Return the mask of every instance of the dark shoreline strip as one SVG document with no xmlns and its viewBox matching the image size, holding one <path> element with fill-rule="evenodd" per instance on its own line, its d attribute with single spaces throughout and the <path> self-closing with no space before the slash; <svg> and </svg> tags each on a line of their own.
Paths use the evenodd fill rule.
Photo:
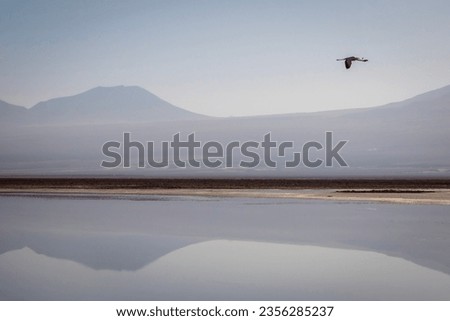
<svg viewBox="0 0 450 321">
<path fill-rule="evenodd" d="M 450 179 L 334 179 L 233 179 L 213 179 L 203 178 L 195 179 L 187 178 L 183 179 L 143 178 L 0 178 L 0 188 L 14 188 L 18 189 L 39 188 L 57 189 L 61 188 L 80 189 L 195 189 L 306 189 L 365 189 L 376 190 L 382 189 L 386 190 L 393 189 L 450 189 Z"/>
</svg>

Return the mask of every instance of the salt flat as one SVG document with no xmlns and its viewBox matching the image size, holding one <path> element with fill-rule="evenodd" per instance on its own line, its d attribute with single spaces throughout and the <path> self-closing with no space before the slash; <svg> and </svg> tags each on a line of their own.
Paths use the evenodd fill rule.
<svg viewBox="0 0 450 321">
<path fill-rule="evenodd" d="M 156 195 L 226 197 L 272 198 L 329 200 L 336 201 L 352 201 L 375 202 L 383 203 L 437 205 L 450 205 L 450 189 L 434 189 L 420 190 L 416 189 L 402 190 L 399 192 L 394 189 L 390 192 L 362 189 L 343 190 L 333 189 L 303 189 L 299 190 L 277 189 L 205 189 L 201 188 L 191 189 L 145 189 L 137 188 L 133 189 L 121 188 L 111 188 L 107 189 L 91 188 L 0 188 L 0 194 L 10 195 L 19 194 L 66 195 L 81 195 L 85 194 L 100 195 Z"/>
</svg>

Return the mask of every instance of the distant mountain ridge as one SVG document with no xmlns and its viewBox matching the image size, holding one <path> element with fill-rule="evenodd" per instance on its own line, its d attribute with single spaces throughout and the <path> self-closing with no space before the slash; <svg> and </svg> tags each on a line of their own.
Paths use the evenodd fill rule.
<svg viewBox="0 0 450 321">
<path fill-rule="evenodd" d="M 197 114 L 173 105 L 140 87 L 134 86 L 117 86 L 113 87 L 97 87 L 79 94 L 71 96 L 51 99 L 37 104 L 28 110 L 22 107 L 16 106 L 9 104 L 0 105 L 0 116 L 8 115 L 10 122 L 14 116 L 16 121 L 20 122 L 44 124 L 49 123 L 106 123 L 129 122 L 143 122 L 167 120 L 181 120 L 205 118 L 208 116 Z M 13 107 L 18 107 L 16 112 Z M 21 112 L 17 112 L 20 108 Z"/>
<path fill-rule="evenodd" d="M 51 100 L 37 105 L 29 110 L 4 103 L 0 107 L 0 119 L 10 119 L 0 125 L 0 175 L 48 175 L 109 175 L 193 177 L 209 176 L 218 177 L 345 177 L 355 176 L 372 177 L 402 176 L 413 177 L 450 177 L 450 150 L 448 146 L 450 139 L 450 85 L 403 101 L 376 107 L 306 113 L 240 117 L 208 117 L 188 112 L 172 105 L 138 87 L 95 88 L 79 95 Z M 325 132 L 332 132 L 334 145 L 339 140 L 349 141 L 342 150 L 342 156 L 350 166 L 344 168 L 339 166 L 310 168 L 303 166 L 288 169 L 282 165 L 272 168 L 261 166 L 257 168 L 241 168 L 238 163 L 246 158 L 239 153 L 233 153 L 233 168 L 178 168 L 171 162 L 167 168 L 117 168 L 108 170 L 99 166 L 105 157 L 102 153 L 103 143 L 110 141 L 122 141 L 124 132 L 130 133 L 132 141 L 154 142 L 153 156 L 160 161 L 162 154 L 161 141 L 171 142 L 175 134 L 180 133 L 182 141 L 191 133 L 204 144 L 209 141 L 219 142 L 224 147 L 230 142 L 261 141 L 266 133 L 271 133 L 272 140 L 280 142 L 292 142 L 296 147 L 287 151 L 287 159 L 293 159 L 292 151 L 302 152 L 301 146 L 308 141 L 324 142 Z M 25 127 L 13 120 L 26 118 Z M 137 164 L 136 155 L 133 151 L 131 163 Z M 318 150 L 316 154 L 310 156 L 314 159 L 323 151 Z M 194 157 L 198 159 L 204 156 L 200 153 Z"/>
<path fill-rule="evenodd" d="M 58 122 L 87 123 L 147 122 L 165 120 L 183 120 L 209 118 L 209 116 L 198 114 L 176 106 L 166 101 L 139 86 L 127 86 L 104 87 L 100 86 L 75 95 L 56 98 L 38 103 L 29 109 L 0 100 L 0 120 L 37 123 L 41 124 Z M 450 85 L 420 94 L 405 100 L 372 107 L 297 113 L 239 117 L 232 117 L 236 119 L 251 118 L 292 117 L 325 115 L 333 117 L 347 115 L 354 115 L 367 112 L 377 114 L 388 107 L 393 114 L 407 107 L 409 113 L 401 116 L 413 115 L 416 111 L 420 111 L 426 106 L 430 113 L 435 112 L 450 111 Z"/>
<path fill-rule="evenodd" d="M 11 104 L 8 103 L 4 101 L 0 100 L 0 120 L 8 120 L 13 119 L 17 117 L 22 117 L 27 113 L 27 109 L 24 107 Z"/>
</svg>

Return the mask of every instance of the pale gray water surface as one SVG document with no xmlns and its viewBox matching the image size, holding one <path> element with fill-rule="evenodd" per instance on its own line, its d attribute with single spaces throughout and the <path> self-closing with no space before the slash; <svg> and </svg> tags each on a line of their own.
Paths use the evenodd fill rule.
<svg viewBox="0 0 450 321">
<path fill-rule="evenodd" d="M 289 300 L 450 300 L 450 206 L 400 205 L 271 199 L 141 196 L 112 197 L 96 196 L 62 196 L 12 195 L 0 197 L 0 299 L 7 300 Z"/>
</svg>

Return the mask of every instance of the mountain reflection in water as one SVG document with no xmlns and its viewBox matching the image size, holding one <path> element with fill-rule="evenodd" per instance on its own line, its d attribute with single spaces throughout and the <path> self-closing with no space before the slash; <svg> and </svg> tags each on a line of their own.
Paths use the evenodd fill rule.
<svg viewBox="0 0 450 321">
<path fill-rule="evenodd" d="M 445 300 L 450 299 L 450 276 L 412 263 L 405 260 L 372 252 L 307 246 L 254 242 L 216 240 L 191 245 L 167 254 L 137 271 L 125 272 L 106 270 L 95 270 L 68 260 L 56 259 L 41 255 L 27 248 L 6 253 L 0 258 L 1 284 L 9 291 L 3 299 L 58 300 L 401 300 L 418 300 L 422 299 Z"/>
<path fill-rule="evenodd" d="M 194 198 L 190 197 L 134 199 L 15 197 L 0 197 L 0 300 L 240 300 L 450 300 L 450 247 L 448 206 L 422 206 L 257 199 Z"/>
</svg>

